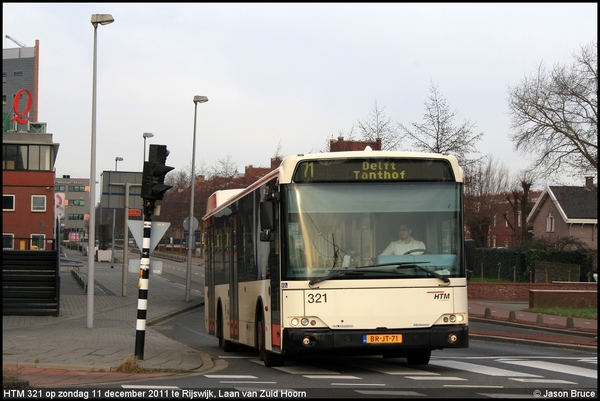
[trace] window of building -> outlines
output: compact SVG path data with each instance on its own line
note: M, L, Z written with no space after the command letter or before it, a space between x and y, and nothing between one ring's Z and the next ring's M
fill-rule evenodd
M495 228L497 225L497 218L496 214L494 214L493 219L493 227Z
M10 233L3 233L3 249L14 249L14 234Z
M85 201L82 199L70 199L72 200L68 200L67 203L68 206L85 206Z
M495 235L493 236L492 237L492 247L497 247L497 236Z
M554 232L555 226L555 220L552 211L549 211L546 221L546 232Z
M66 190L66 186L64 185L60 185L56 184L54 188L55 188L55 192L65 192Z
M522 212L520 211L518 211L517 216L518 216L517 219L517 226L520 227L521 227L521 218Z
M46 196L44 195L32 195L31 200L31 210L35 212L45 212L46 210Z
M69 192L85 192L85 186L75 185L73 186L69 186Z
M31 249L44 250L45 248L45 235L43 234L32 234L30 238Z
M15 209L15 195L9 195L3 194L3 211L14 211Z
M23 75L23 71L15 71L14 74L14 76L17 76L22 77Z
M52 160L53 148L48 145L25 145L3 144L3 169L8 170L31 170L52 171Z
M68 214L68 220L84 220L84 214L81 214L72 213Z

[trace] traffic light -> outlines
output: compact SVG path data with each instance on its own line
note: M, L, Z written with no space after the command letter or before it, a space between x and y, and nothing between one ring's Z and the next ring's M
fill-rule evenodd
M174 167L166 166L165 163L169 152L167 149L166 145L152 145L151 143L149 153L149 160L144 163L142 182L141 197L145 200L149 201L162 200L165 192L173 187L164 184L165 175L170 171L174 169Z

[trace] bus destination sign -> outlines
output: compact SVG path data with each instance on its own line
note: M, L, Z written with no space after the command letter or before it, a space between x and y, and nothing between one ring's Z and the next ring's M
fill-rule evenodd
M391 159L349 158L347 159L318 159L301 161L297 166L294 176L294 182L300 183L305 182L354 182L358 181L369 182L412 181L455 181L448 161L436 159Z

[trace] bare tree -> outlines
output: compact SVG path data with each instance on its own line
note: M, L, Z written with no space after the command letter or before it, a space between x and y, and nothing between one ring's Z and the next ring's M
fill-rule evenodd
M281 141L279 141L275 152L273 158L276 159L283 160L283 159L285 156L282 151L283 151L283 146L281 145Z
M598 137L597 126L597 93L598 87L597 64L597 43L593 41L572 55L575 60L571 66L556 64L549 73L541 62L535 73L525 79L518 85L509 89L509 112L515 132L511 137L516 150L524 154L530 154L535 157L531 168L546 178L566 175L571 176L590 173L597 174L598 161L597 144Z
M510 221L506 212L504 217L509 227L513 232L513 237L515 245L524 245L527 239L527 216L530 212L529 207L529 191L535 180L535 174L530 171L521 171L513 182L510 192L505 196L510 205L513 213L513 219Z
M468 120L464 120L462 124L455 126L454 121L456 113L450 111L447 101L441 94L437 85L431 83L429 100L425 104L425 111L422 123L410 123L409 128L400 123L398 126L403 135L411 139L413 148L418 151L451 154L456 156L460 165L465 166L475 163L479 158L469 159L468 155L477 154L476 145L484 133L474 133L475 124Z
M231 152L226 157L218 160L217 164L209 169L211 177L216 177L229 178L234 177L237 173L237 166L236 162L232 159Z
M401 137L395 124L391 118L387 117L384 112L384 108L379 108L376 100L370 114L363 120L358 120L357 123L358 130L362 140L375 142L379 137L381 141L382 150L397 150L400 144ZM354 131L354 124L351 131L352 135Z
M465 166L465 188L464 209L465 223L474 241L476 247L486 247L488 233L499 205L502 200L501 194L505 193L509 187L509 179L508 168L502 163L494 159L492 155Z

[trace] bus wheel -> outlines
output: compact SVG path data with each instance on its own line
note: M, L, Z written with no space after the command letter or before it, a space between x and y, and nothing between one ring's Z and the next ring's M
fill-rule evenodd
M258 345L260 358L263 362L266 367L270 367L283 366L284 362L284 358L283 355L277 354L270 351L266 350L266 338L265 331L264 316L257 322Z
M219 335L218 334L219 343L219 347L225 352L231 352L236 351L236 347L235 344L230 341L225 339L224 337L225 327L225 323L222 317L222 313L219 309L218 325Z
M431 354L431 350L416 350L418 351L413 351L408 354L406 358L409 365L426 365L429 363Z

